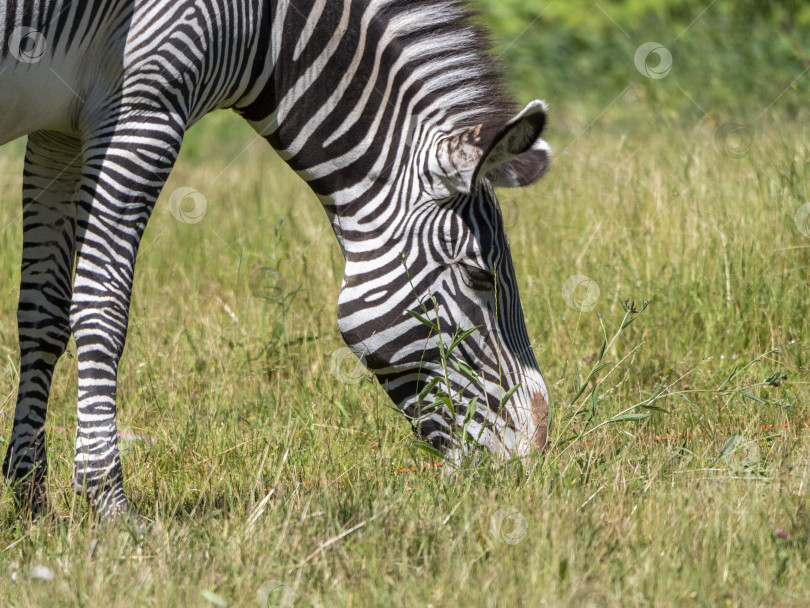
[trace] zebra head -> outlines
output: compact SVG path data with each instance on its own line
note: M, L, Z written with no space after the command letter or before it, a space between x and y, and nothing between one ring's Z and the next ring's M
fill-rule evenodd
M547 170L551 150L540 136L546 119L546 104L535 100L510 121L499 120L449 132L423 125L411 129L409 160L390 189L376 194L389 197L388 214L358 212L340 222L347 264L338 307L339 328L347 344L372 372L423 438L456 458L476 443L499 457L524 456L547 445L549 420L548 395L527 335L512 258L494 186L520 187L533 183ZM347 244L359 233L366 235L355 248Z

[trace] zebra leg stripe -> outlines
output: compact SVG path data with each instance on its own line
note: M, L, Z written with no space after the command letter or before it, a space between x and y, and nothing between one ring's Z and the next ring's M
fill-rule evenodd
M69 337L69 314L76 217L74 199L81 172L81 150L78 140L61 134L46 132L37 132L29 136L25 162L23 188L23 250L18 318L21 357L19 387L11 437L3 465L3 474L9 481L16 482L15 491L18 501L29 506L35 515L46 508L45 479L47 468L44 429L48 397L55 363L65 350Z
M77 257L70 322L77 345L79 391L75 460L72 484L76 491L86 495L102 517L133 514L124 492L116 432L116 383L118 366L124 347L137 249L157 197L175 161L182 135L178 133L180 121L151 116L133 120L120 120L90 141L80 194L77 239Z

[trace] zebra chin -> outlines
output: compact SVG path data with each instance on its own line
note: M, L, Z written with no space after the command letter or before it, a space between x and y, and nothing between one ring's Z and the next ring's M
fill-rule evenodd
M441 377L440 370L426 369L429 365L416 369L388 368L384 370L372 370L392 400L409 420L417 436L441 451L449 462L459 462L479 448L483 448L499 461L527 458L541 454L547 448L550 428L547 392L540 371L531 367L521 371L519 384L513 395L501 406L501 399L512 387L489 383L487 391L470 389L470 383L453 373L449 373L454 395L464 395L454 403L455 412L451 412L447 407L429 408L441 398L436 390L420 397L421 390L435 378ZM470 416L467 409L475 398L476 411Z

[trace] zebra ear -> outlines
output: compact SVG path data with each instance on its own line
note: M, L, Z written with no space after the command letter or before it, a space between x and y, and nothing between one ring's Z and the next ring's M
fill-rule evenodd
M483 176L490 180L494 187L520 187L532 184L544 174L550 164L551 150L548 144L540 136L545 125L547 105L542 101L537 100L532 102L506 125L495 137L488 152L482 159L476 171L476 178Z
M494 186L518 187L531 184L544 173L550 162L550 147L540 136L546 121L546 105L543 101L535 100L516 116L505 124L479 125L464 132L441 140L436 147L432 172L449 192L472 192L483 177L489 179Z
M551 151L549 144L539 137L533 144L531 148L511 160L496 166L486 171L485 175L495 187L521 187L530 185L537 181L546 171L550 165Z

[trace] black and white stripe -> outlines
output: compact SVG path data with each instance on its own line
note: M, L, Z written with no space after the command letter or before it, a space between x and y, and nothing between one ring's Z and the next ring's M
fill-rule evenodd
M128 513L116 443L115 399L117 368L124 344L137 248L152 209L177 156L185 129L214 108L232 108L250 122L309 185L324 205L347 261L338 307L338 325L348 345L361 356L421 435L454 456L461 453L456 428L474 396L478 404L470 431L498 456L520 456L546 444L548 420L547 394L526 333L513 266L493 185L522 186L535 181L548 166L550 150L540 137L545 121L545 105L535 101L518 115L500 88L497 65L486 55L486 41L459 0L180 0L176 2L107 0L0 0L0 143L29 134L23 197L25 235L19 320L22 362L15 422L3 472L8 478L33 482L19 486L42 509L45 454L42 439L51 373L71 331L78 345L79 391L74 485L105 515ZM461 398L455 421L449 411L423 412L416 395L441 369L436 335L406 312L417 309L429 294L437 298L441 328L482 326L456 352L482 378L481 386L450 369L452 389ZM500 396L520 382L519 389L501 412ZM400 257L407 251L407 273Z

